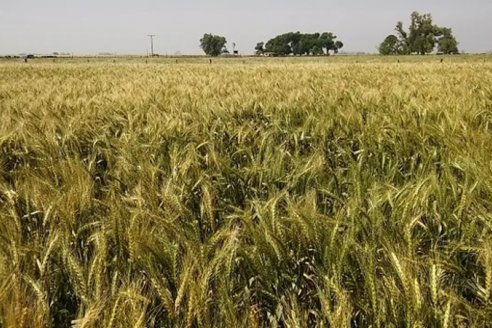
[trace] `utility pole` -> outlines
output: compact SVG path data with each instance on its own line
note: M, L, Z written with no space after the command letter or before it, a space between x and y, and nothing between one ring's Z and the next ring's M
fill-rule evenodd
M151 57L155 56L154 55L154 51L153 40L156 35L148 35L149 39L150 37L151 47Z

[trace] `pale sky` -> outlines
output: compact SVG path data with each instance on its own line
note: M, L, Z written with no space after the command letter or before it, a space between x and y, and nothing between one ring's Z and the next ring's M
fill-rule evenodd
M468 52L479 52L492 51L492 0L284 0L85 0L0 0L0 54L71 52L78 54L96 54L100 52L108 52L122 54L145 54L150 48L148 34L156 34L155 51L161 54L201 54L198 41L204 33L218 34L227 37L229 49L234 41L241 53L251 54L256 43L267 40L280 33L300 31L308 33L325 31L334 32L345 45L344 51L376 52L377 45L392 32L397 21L402 20L407 27L411 11L432 12L435 24L452 28L460 44L459 48Z

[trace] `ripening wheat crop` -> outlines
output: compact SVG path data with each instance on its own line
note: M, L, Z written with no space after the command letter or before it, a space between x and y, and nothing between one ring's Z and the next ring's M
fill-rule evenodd
M218 61L211 65L195 61L147 63L135 60L122 63L0 63L0 328L77 327L489 327L492 321L492 59L479 60L403 62L303 60L258 60Z

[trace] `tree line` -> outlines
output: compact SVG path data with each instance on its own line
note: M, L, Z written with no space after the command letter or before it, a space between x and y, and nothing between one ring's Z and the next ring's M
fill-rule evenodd
M318 33L313 34L297 32L289 32L277 36L271 39L267 43L261 42L257 43L255 50L256 55L275 55L279 56L294 55L330 55L330 52L337 53L343 47L343 43L337 39L337 36L330 32ZM200 41L201 49L209 56L216 56L229 53L226 46L227 41L225 37L211 34L205 34Z
M338 38L332 32L316 33L311 34L307 33L293 32L282 34L269 40L266 44L263 41L258 43L255 48L255 54L260 55L266 54L279 55L330 55L330 52L337 53L343 46L343 42L336 40Z
M397 22L395 29L397 33L388 35L378 47L380 55L402 55L417 54L424 55L432 52L437 49L438 53L449 54L458 54L458 43L452 32L451 28L434 25L431 14L420 14L414 11L411 15L411 22L409 28L405 30L401 21ZM344 45L333 32L313 33L290 32L278 35L266 42L258 42L254 50L256 55L286 56L291 55L325 55L336 54ZM229 53L226 46L227 42L225 37L206 33L200 41L201 48L208 56L216 56Z

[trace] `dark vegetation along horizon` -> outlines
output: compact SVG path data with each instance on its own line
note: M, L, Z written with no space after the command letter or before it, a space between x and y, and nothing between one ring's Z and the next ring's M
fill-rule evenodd
M409 55L413 54L426 55L437 50L437 54L459 54L458 42L454 36L451 28L438 26L433 23L432 15L413 12L411 16L411 22L408 30L404 29L403 23L399 21L394 28L398 35L392 34L388 35L378 47L379 55ZM344 46L343 42L337 39L336 35L332 32L312 33L302 33L298 31L278 35L266 42L257 42L253 52L257 56L321 56L339 53ZM207 56L231 55L231 51L228 49L226 37L206 32L199 41L200 47ZM54 52L40 56L46 58L67 57L74 56L71 54ZM30 53L16 56L8 55L3 57L12 58L34 56ZM241 54L236 48L236 44L232 43L232 56ZM105 52L103 56L114 55ZM163 55L154 54L158 57Z
M395 29L398 33L398 36L391 34L379 45L378 50L381 55L405 55L416 54L423 55L431 53L437 48L437 52L441 54L459 54L458 42L452 33L452 29L432 24L432 14L420 14L414 11L411 15L411 23L408 31L404 30L402 21L398 22ZM298 56L315 56L337 54L344 45L342 41L338 40L336 35L332 32L314 33L302 33L298 31L281 34L266 42L258 42L254 49L256 55L283 56L291 55ZM206 33L200 41L201 47L206 55L215 56L230 53L226 46L227 42L225 37Z
M334 53L338 53L343 46L342 42L338 40L336 36L330 32L308 34L299 32L291 32L279 35L271 39L267 43L259 42L255 48L255 55L268 55L277 56L300 55L310 55L314 56L329 55L331 50ZM200 41L201 47L206 55L213 56L217 56L223 54L230 54L226 46L227 42L225 37L206 33Z

